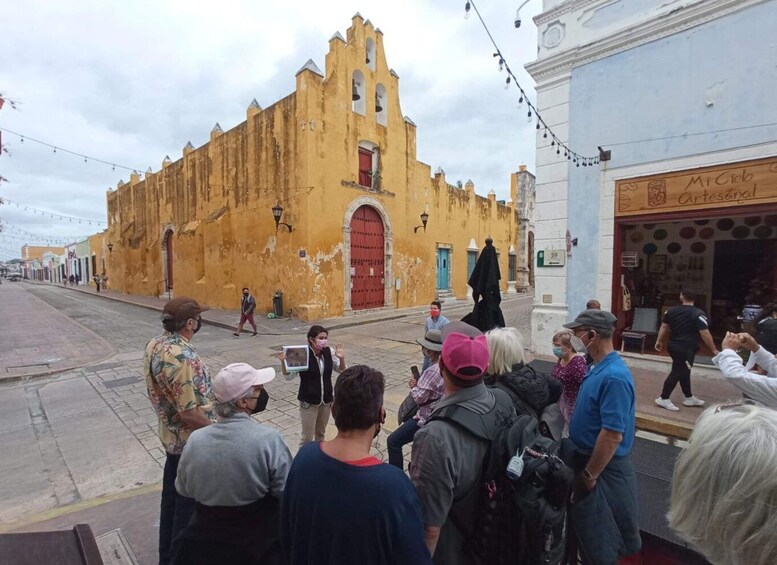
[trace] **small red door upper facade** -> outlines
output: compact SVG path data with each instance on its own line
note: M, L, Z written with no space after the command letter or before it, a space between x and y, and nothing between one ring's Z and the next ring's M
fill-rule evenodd
M382 219L376 210L369 206L362 206L356 210L351 219L351 308L355 310L381 307L385 304L384 281L385 256L384 251L384 227Z

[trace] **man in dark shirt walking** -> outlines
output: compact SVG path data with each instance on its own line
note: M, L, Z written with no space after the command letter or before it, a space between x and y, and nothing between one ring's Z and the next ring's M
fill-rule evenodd
M245 323L249 322L253 329L253 336L257 336L257 327L254 318L254 313L256 305L255 299L250 293L248 288L242 288L241 311L241 315L239 325L233 335L239 337Z
M699 335L714 357L718 353L709 330L708 321L705 312L694 306L695 293L689 290L683 290L680 295L681 305L670 307L664 315L655 346L656 351L661 352L668 332L669 338L667 349L672 359L672 366L669 374L664 383L662 393L655 401L658 406L674 412L680 409L670 401L670 396L679 381L684 397L683 406L703 406L705 402L692 394L690 380L690 375L698 345Z

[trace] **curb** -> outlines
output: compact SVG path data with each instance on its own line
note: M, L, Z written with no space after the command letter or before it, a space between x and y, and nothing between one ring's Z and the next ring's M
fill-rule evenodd
M635 424L637 429L651 432L686 440L689 438L694 428L693 425L669 420L644 413L637 412Z

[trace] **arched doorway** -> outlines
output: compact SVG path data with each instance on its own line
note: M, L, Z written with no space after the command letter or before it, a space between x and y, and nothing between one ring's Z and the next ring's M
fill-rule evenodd
M173 237L174 233L173 230L166 230L163 241L163 247L165 254L165 291L168 292L173 289L174 275L173 242Z
M350 306L354 310L383 307L385 303L385 262L384 239L384 224L379 213L372 206L362 205L353 214L350 221L350 263L351 275Z

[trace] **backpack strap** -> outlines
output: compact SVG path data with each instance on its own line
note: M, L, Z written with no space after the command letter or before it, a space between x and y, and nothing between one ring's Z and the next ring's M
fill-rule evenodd
M473 435L490 443L495 438L499 428L499 423L497 418L499 405L498 398L499 395L505 395L510 402L509 395L505 392L500 390L490 389L494 397L494 404L490 410L483 414L479 414L461 405L454 404L438 408L426 422L437 420L448 422L463 429Z

